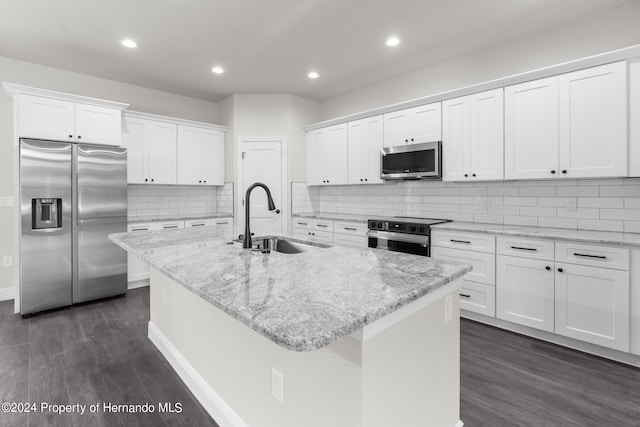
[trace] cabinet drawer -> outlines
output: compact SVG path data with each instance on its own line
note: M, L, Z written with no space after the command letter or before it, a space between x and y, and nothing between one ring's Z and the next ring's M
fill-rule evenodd
M345 246L349 246L361 248L365 249L368 245L368 239L366 236L354 235L338 233L334 233L333 238L333 242L337 244Z
M604 267L608 268L627 271L629 270L629 250L624 248L617 248L567 242L557 242L556 246L555 261L588 266Z
M431 247L431 258L457 262L473 265L473 270L465 275L468 280L488 285L494 286L496 274L495 267L495 254L470 251L466 250L446 248L436 247Z
M293 228L296 229L308 229L312 228L312 226L313 220L309 219L297 218L293 218Z
M368 229L366 223L342 222L334 222L334 233L347 234L357 236L366 236L367 231Z
M166 222L160 223L156 225L154 223L154 228L158 230L179 229L185 228L184 227L184 221L172 221L170 222Z
M451 248L457 248L483 252L495 253L495 236L486 234L460 232L441 230L431 230L431 242L432 246L437 246Z
M505 255L553 261L554 257L554 242L549 240L529 239L518 237L507 237L499 236L497 239L497 253L501 255Z
M139 223L140 224L128 224L127 229L128 232L145 231L149 231L152 229L152 225L147 223L143 224Z
M478 283L464 279L462 286L460 289L460 308L469 311L493 317L495 317L495 287Z
M185 228L200 227L209 226L211 225L211 221L207 219L201 219L197 220L185 220Z
M216 219L211 219L211 225L213 225L219 228L220 227L232 227L233 225L233 219L231 218L220 218Z
M324 232L328 232L333 233L334 228L334 224L333 221L321 220L314 220L312 224L312 229L317 230Z

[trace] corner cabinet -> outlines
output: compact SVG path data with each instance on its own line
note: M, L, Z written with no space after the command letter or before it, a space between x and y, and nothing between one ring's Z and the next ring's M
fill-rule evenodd
M177 180L180 185L224 185L224 173L225 151L224 143L225 135L223 131L183 125L178 125L178 175Z
M380 177L381 171L381 150L383 147L383 116L379 115L347 123L348 125L348 184L374 184L383 182Z
M105 101L106 105L116 104L115 107L100 105L101 100L95 100L96 104L88 103L91 99L83 98L87 103L74 102L68 100L24 94L20 94L17 98L19 105L18 132L20 137L103 145L121 146L121 129L122 111L127 105Z
M176 124L154 121L146 119L125 116L123 122L123 146L127 148L128 154L127 168L128 172L127 182L133 184L176 184L177 171L176 162L177 149L176 138Z
M445 101L442 104L442 138L443 160L443 181L463 181L500 180L504 178L503 167L503 149L504 145L503 130L503 89L497 89Z
M384 114L384 147L389 147L401 145L438 141L442 140L442 118L441 103L438 102Z
M627 63L623 61L506 87L505 91L505 179L515 179L618 177L627 175Z
M347 169L348 141L347 123L332 126L307 132L306 150L307 148L307 185L347 185L348 175Z

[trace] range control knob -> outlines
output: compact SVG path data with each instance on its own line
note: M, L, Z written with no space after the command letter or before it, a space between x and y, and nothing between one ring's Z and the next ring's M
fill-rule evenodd
M419 228L419 232L422 233L426 232L425 231L425 227L424 226L420 226Z
M412 225L410 228L411 232L416 232L417 228L416 226Z

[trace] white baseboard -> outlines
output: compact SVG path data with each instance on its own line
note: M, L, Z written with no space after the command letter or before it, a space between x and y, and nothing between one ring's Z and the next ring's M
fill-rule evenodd
M128 290L131 290L143 287L146 287L150 285L150 283L149 279L144 279L140 280L131 282L128 282Z
M8 288L0 288L0 301L10 300L14 299L14 289L15 288L12 287Z
M150 320L148 328L148 337L164 356L185 384L220 427L249 427L199 374L155 325Z

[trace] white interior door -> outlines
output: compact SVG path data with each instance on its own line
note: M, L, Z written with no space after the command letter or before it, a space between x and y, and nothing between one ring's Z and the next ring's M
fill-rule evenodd
M238 209L239 217L240 232L244 232L245 210L245 196L247 188L258 181L264 184L269 188L277 211L269 211L265 191L259 187L252 190L250 199L251 231L257 236L263 234L280 234L283 230L282 224L283 210L282 185L283 181L282 160L282 140L276 140L272 138L258 139L241 139L241 145L240 192Z

